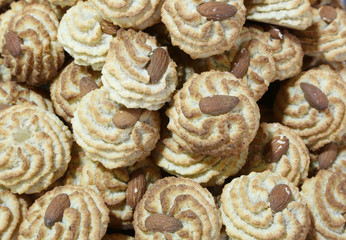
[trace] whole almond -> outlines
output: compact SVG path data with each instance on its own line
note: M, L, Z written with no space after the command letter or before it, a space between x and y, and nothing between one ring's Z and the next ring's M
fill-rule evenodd
M143 196L146 190L146 181L145 174L142 169L136 169L131 175L130 181L128 182L128 186L126 192L126 204L130 206L134 210L136 206Z
M274 163L279 161L284 154L286 154L287 151L289 147L289 140L287 137L283 136L277 136L273 138L267 143L267 144L264 150L264 161L268 163Z
M148 66L147 71L150 77L150 82L153 83L157 83L162 77L166 71L169 63L169 55L167 51L163 48L156 48L150 58L150 62Z
M248 69L250 62L250 55L248 51L244 48L242 48L236 55L231 64L231 72L234 76L238 78L242 78L246 73Z
M105 20L101 20L101 22L100 23L102 32L110 35L114 35L116 34L118 30L118 26L117 26L110 22Z
M271 38L276 39L280 39L281 41L284 37L284 36L279 28L272 26L270 26L268 31L270 34Z
M5 104L0 103L0 111L2 111L12 106L9 106L11 105Z
M112 119L113 123L117 128L124 129L131 127L135 124L140 117L142 113L142 109L130 109L125 107L121 107L115 114Z
M6 48L7 48L9 52L13 57L17 58L20 56L21 52L21 45L23 42L23 40L14 32L10 30L9 32L8 32L4 35L5 39Z
M233 109L237 106L239 102L239 98L234 96L224 95L212 95L214 96L206 97L202 98L199 102L199 107L201 111L201 112L215 116L220 115L227 113Z
M146 218L145 223L145 227L149 230L159 232L168 232L173 233L179 230L183 227L182 223L173 217L165 214L157 213L153 214Z
M92 79L88 77L84 77L80 80L79 84L80 94L80 96L84 96L85 95L91 91L99 88L99 87Z
M335 160L338 154L338 148L336 144L332 142L330 143L329 143L323 147L321 152L318 157L319 169L327 169Z
M237 8L234 6L226 3L220 2L206 2L201 4L197 7L197 11L208 20L220 21L228 19L234 16L237 12Z
M279 184L273 188L269 196L269 198L270 208L271 208L273 212L279 212L286 208L286 207L288 204L292 199L292 193L289 187L285 184Z
M304 82L300 84L300 86L304 94L305 99L306 99L310 106L318 110L326 110L324 109L328 108L328 99L327 97L320 89L313 85L308 83L307 83Z
M334 8L330 6L322 6L320 9L319 13L322 20L329 24L330 23L334 20L335 20L337 16L337 12L336 12L335 8Z
M44 223L47 227L51 227L57 222L61 221L63 217L63 214L65 209L70 207L70 200L68 195L66 194L60 194L53 198L46 210L44 218Z

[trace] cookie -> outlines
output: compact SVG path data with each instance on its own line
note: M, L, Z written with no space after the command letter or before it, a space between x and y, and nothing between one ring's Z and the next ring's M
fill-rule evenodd
M74 117L71 122L75 139L78 144L86 152L86 156L92 160L100 162L107 168L111 169L133 165L135 162L148 156L156 144L159 138L160 124L159 112L137 109L129 109L111 100L108 91L103 87L90 92L82 98L74 114Z
M78 0L48 0L51 4L59 6L63 7L61 8L67 7L71 7L77 4Z
M285 178L275 173L268 171L260 173L253 172L234 179L228 184L223 189L220 200L220 207L223 223L226 227L226 232L231 239L301 239L305 239L310 227L310 217L307 205L298 188Z
M5 66L5 63L3 58L0 58L0 81L3 82L11 81L12 78L10 69Z
M338 72L327 69L315 68L302 73L302 74L291 79L285 84L281 86L277 94L274 104L274 112L276 119L296 133L301 136L305 143L311 151L315 151L330 142L340 140L345 133L346 129L346 116L345 111L346 107L346 83Z
M145 194L135 210L133 223L135 232L135 239L141 240L146 239L217 239L220 237L220 232L222 224L219 215L219 211L216 206L212 194L195 182L191 180L183 178L167 177L157 181Z
M103 29L102 25L105 24L101 16L93 6L88 2L79 1L76 5L70 8L63 16L60 22L58 32L58 38L64 49L73 57L76 64L84 66L91 66L95 70L100 71L105 63L108 50L109 50L109 45L113 38L113 36L107 33L114 33ZM118 27L110 25L110 27L116 33Z
M74 113L81 99L86 93L102 86L101 77L100 72L93 71L90 67L81 66L71 62L60 72L57 78L55 78L50 86L50 95L53 102L56 114L63 118L67 123L70 123Z
M45 189L65 173L68 164L71 158L70 151L72 140L71 132L61 121L57 116L34 105L28 104L19 104L0 111L0 157L1 161L0 176L0 186L10 189L14 193L26 193L28 194L37 193Z
M134 240L134 238L130 236L116 233L112 234L106 234L103 238L102 240Z
M310 161L309 156L309 152L302 139L295 133L288 128L278 123L274 123L270 124L262 122L255 138L251 143L249 147L249 153L246 162L246 164L242 170L242 174L248 174L254 171L257 172L261 172L268 169L273 172L277 173L286 178L296 186L303 182L308 175L309 165Z
M79 186L64 186L54 188L53 190L46 193L41 197L35 201L33 205L29 209L20 227L18 240L29 239L62 239L85 240L90 239L101 240L106 232L109 219L108 215L109 211L102 198L92 190L88 188Z
M311 213L312 219L312 228L307 239L314 239L319 240L324 239L333 240L346 238L345 224L346 198L346 194L345 190L346 184L346 177L345 173L336 173L329 170L320 170L316 176L305 181L303 185L301 194L305 197Z
M177 85L177 78L176 65L169 55L166 48L158 46L155 37L141 31L137 32L131 29L128 30L120 29L112 42L111 42L105 65L102 71L102 81L104 85L110 92L110 97L115 101L124 105L129 108L145 108L149 110L157 110L163 106L166 102L170 101L172 93L175 89Z
M173 45L178 47L188 54L194 59L199 58L205 58L213 55L220 54L230 49L239 35L241 29L245 22L245 18L246 10L242 0L231 0L210 2L201 0L194 1L184 0L174 0L170 1L165 1L161 11L162 21L168 29L171 39Z
M179 144L184 150L190 153L195 153L219 157L223 157L239 155L245 149L246 149L255 136L259 125L259 109L253 97L253 93L248 87L244 85L231 73L212 70L201 74L194 74L184 83L183 88L176 93L173 99L172 106L166 111L169 121L167 128L173 132L172 136L175 142Z

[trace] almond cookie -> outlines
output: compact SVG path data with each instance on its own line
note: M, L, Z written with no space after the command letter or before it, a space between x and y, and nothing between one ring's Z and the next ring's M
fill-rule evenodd
M329 142L340 140L346 131L346 83L338 72L328 69L315 68L302 73L302 74L291 79L284 85L280 86L274 105L274 114L278 121L287 126L301 137L310 150L314 151L322 147Z
M48 0L51 4L59 6L63 7L61 8L67 7L71 7L77 4L78 0Z
M274 123L270 124L262 122L255 138L249 146L249 152L247 160L242 172L244 174L248 174L253 171L260 172L264 171L268 169L285 177L296 186L304 181L308 174L310 160L309 157L309 152L302 139L294 132L288 128L278 123Z
M247 19L276 25L294 29L303 30L309 27L312 23L312 19L311 6L309 0L289 0L285 1L277 0L245 0L244 3L246 7L247 11Z
M307 205L298 188L285 178L276 173L269 171L259 173L252 172L248 175L242 175L241 177L233 179L230 183L225 186L221 195L220 206L223 223L226 227L226 232L231 239L284 239L305 240L310 227L310 217Z
M165 136L158 143L152 154L155 163L166 171L174 175L191 179L203 186L223 185L225 179L231 176L236 175L245 164L248 151L247 147L238 155L227 157L215 157L206 155L194 154L190 154L183 150L183 149L179 144L174 141L170 133L166 133Z
M135 232L135 239L141 240L147 239L219 239L222 223L219 215L219 211L210 192L195 182L191 180L183 178L168 177L157 181L145 194L135 210L133 223Z
M4 190L0 190L0 214L1 218L0 225L0 239L4 240L8 240L17 239L18 231L19 231L19 227L27 211L28 205L26 201L22 198L15 195L9 191Z
M70 153L72 138L70 131L61 121L57 116L34 105L28 104L19 104L0 111L0 157L1 161L0 176L0 185L10 190L14 193L26 193L28 194L37 193L45 189L65 173L68 164L71 158Z
M163 106L165 102L170 101L171 95L175 89L177 84L177 78L176 65L169 55L166 48L158 47L155 37L141 31L136 33L133 29L126 30L122 29L118 31L116 38L111 42L105 66L102 70L102 81L104 85L110 92L110 97L115 101L124 105L129 108L145 108L151 110L157 110Z
M4 59L0 57L0 81L3 82L11 81L12 77L11 74L11 70L5 66L5 64Z
M135 162L148 156L156 144L159 138L160 124L159 112L137 109L129 109L111 100L108 91L103 87L90 92L82 98L75 112L72 121L73 132L77 143L86 152L86 156L92 160L100 162L107 168L111 169L133 165Z
M57 74L58 70L62 65L64 61L64 52L62 47L57 38L57 33L59 21L57 15L49 5L41 4L31 4L26 6L12 17L4 37L5 41L2 54L4 56L6 67L11 68L11 74L17 81L26 83L30 85L41 85L50 82Z
M107 53L109 49L109 45L113 37L110 33L116 33L118 27L114 26L111 26L115 32L110 32L103 29L102 24L103 21L100 15L94 7L88 2L79 1L76 5L70 8L62 18L58 30L58 38L66 51L73 57L76 64L86 66L90 66L95 70L101 70L106 60Z
M90 67L81 66L71 62L62 70L58 76L52 83L50 87L50 92L51 98L53 102L56 114L63 118L67 123L70 123L74 113L82 97L89 92L102 86L101 77L100 72L93 71Z
M173 99L172 106L166 111L169 121L167 128L173 132L172 136L175 142L179 144L184 150L190 153L209 155L217 157L223 157L239 155L242 151L246 149L255 136L259 125L259 109L253 97L253 93L248 87L244 85L231 73L212 70L201 74L193 74L176 94Z
M346 201L346 177L345 173L336 173L329 170L320 170L316 176L305 181L303 185L301 194L305 197L311 213L312 219L312 227L307 239L326 240L337 240L346 239L345 223Z
M35 201L33 205L29 208L23 222L20 227L18 240L31 239L57 239L86 240L90 239L97 240L101 240L106 232L109 219L109 211L102 198L90 188L78 186L60 186L46 193L41 197Z
M146 1L148 0L127 1L107 0L109 1L101 0L90 0L98 11L99 11L103 18L123 28L144 29L153 25L160 22L160 18L161 8L164 0L154 0Z
M116 234L106 234L103 238L102 240L134 240L134 238L130 236L121 234L114 233Z
M173 0L165 2L162 8L162 21L166 26L170 34L171 40L173 45L178 47L188 54L194 59L199 58L205 58L213 55L220 54L231 48L239 34L240 31L245 22L245 16L246 10L242 0L219 0L212 2L201 0Z
M299 39L302 45L305 54L311 56L321 58L328 61L336 61L340 62L346 60L346 12L338 8L334 8L330 6L321 6L319 9L311 8L313 15L313 22L312 26L303 31L296 31L295 34Z

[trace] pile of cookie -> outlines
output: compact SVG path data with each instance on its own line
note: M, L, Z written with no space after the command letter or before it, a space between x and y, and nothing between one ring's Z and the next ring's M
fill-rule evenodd
M346 11L339 0L149 0L124 1L116 0L0 0L0 240L23 239L206 239L346 239Z

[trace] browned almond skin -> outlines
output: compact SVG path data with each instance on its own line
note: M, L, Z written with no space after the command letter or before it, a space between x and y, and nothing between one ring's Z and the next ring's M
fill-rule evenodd
M147 71L150 77L150 82L153 83L157 83L162 77L166 71L169 63L169 55L167 51L163 48L158 48L154 50L153 54L150 58L150 62L148 66Z
M11 105L5 104L0 103L0 111L4 110L12 106L9 106Z
M60 222L62 220L64 211L65 209L70 207L70 200L67 194L60 194L55 197L54 197L49 205L46 210L44 218L44 222L47 227L52 227L56 222Z
M21 52L21 45L23 42L23 40L14 32L10 30L10 31L5 34L6 47L11 55L16 58L17 58L20 56Z
M157 213L153 214L146 218L145 223L145 227L149 230L159 232L168 232L173 233L179 230L183 227L182 223L173 217L165 214Z
M110 22L105 20L102 20L100 23L102 32L110 35L114 35L116 34L118 30L118 26L117 26Z
M329 143L322 148L322 152L319 154L318 159L319 165L319 169L327 169L335 160L338 154L338 148L336 144L332 142L330 143Z
M285 184L282 184L275 186L272 190L269 196L269 198L270 208L271 208L273 212L279 212L286 208L286 207L288 204L292 199L292 193L289 187Z
M321 19L327 23L331 23L332 21L336 19L337 15L337 13L335 9L333 7L329 6L322 6L319 12Z
M286 154L287 151L289 147L289 140L287 137L283 136L277 136L273 138L272 138L270 142L266 145L264 152L264 161L268 163L274 163L279 161L284 154Z
M83 96L90 92L91 91L99 88L99 86L92 80L88 77L84 77L80 80L79 85L80 91L80 95Z
M270 34L271 38L276 39L280 39L280 40L284 39L284 36L279 28L272 26L271 25L268 31Z
M226 95L213 95L213 96L202 98L199 102L199 107L201 111L203 113L215 116L220 115L227 113L233 109L237 106L239 102L239 98L237 97Z
M126 204L130 206L134 210L136 206L143 196L146 190L146 180L145 175L142 169L138 169L133 172L131 176L131 180L128 182L128 186L126 192Z
M117 112L116 112L112 119L113 123L117 128L124 129L131 127L135 124L141 115L142 113L142 109L129 109L125 107L123 107Z
M327 97L320 89L315 86L304 82L300 84L300 86L304 94L305 99L306 99L310 106L318 110L326 110L324 109L328 108L328 101Z
M208 2L200 4L197 8L197 11L203 16L207 18L209 20L220 21L228 19L234 16L237 12L237 8L232 5L226 3L218 2Z
M234 76L238 78L242 78L247 72L250 62L250 55L248 51L244 48L242 48L237 54L233 60L231 64L231 72Z

